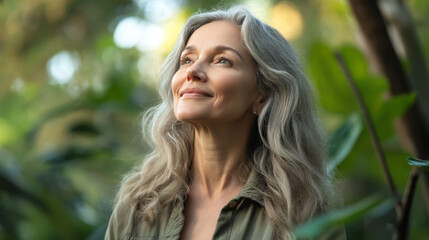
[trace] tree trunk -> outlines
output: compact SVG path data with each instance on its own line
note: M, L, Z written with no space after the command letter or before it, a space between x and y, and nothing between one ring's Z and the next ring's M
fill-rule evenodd
M379 5L381 9L383 17L385 18L390 29L397 33L397 39L404 48L406 57L409 62L409 79L413 90L417 91L420 105L420 111L423 115L426 127L429 127L429 108L426 107L429 106L429 74L426 67L426 63L420 43L415 29L412 17L407 7L403 2L403 0L382 0Z

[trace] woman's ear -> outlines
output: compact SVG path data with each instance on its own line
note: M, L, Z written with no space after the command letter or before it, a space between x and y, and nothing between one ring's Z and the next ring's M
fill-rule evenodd
M265 96L261 94L255 99L255 101L252 108L255 115L259 115L260 114L265 103L267 99L267 96Z

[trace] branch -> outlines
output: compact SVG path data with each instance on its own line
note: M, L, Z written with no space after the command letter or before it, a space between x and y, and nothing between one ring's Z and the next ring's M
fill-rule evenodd
M401 209L401 202L399 197L391 175L387 165L387 161L375 128L374 124L372 120L368 109L358 88L353 79L349 70L346 65L344 60L340 53L335 53L335 56L344 74L350 85L355 96L362 111L364 119L369 129L371 140L376 151L377 156L380 162L385 179L387 183L388 189L391 196L395 199L396 205L396 211L399 216Z
M418 167L414 167L412 170L408 180L408 184L402 201L402 210L400 215L398 216L397 221L397 227L395 235L395 239L398 240L407 239L408 228L409 224L409 219L411 208L412 202L413 200L416 187L418 178Z
M350 5L365 40L365 43L368 47L371 54L373 54L377 66L390 82L390 92L394 95L411 92L411 87L409 81L391 41L387 31L387 28L377 3L379 1L369 0L349 0Z
M416 90L420 109L424 118L425 123L428 128L429 125L429 109L423 106L429 106L429 95L426 93L429 92L429 83L428 85L429 74L427 70L425 59L423 53L415 28L411 14L403 0L391 0L387 1L379 1L379 7L388 23L398 34L398 39L404 48L407 59L409 63L409 78L412 89Z

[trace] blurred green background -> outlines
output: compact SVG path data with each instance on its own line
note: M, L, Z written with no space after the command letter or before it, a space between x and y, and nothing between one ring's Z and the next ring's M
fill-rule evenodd
M347 0L321 0L269 1L249 0L238 1L166 0L1 0L0 5L0 239L103 239L111 211L112 202L123 175L142 159L147 149L140 133L140 117L142 112L159 101L156 91L156 80L160 64L177 39L180 30L187 18L197 10L240 3L246 5L256 16L279 30L291 43L301 57L306 72L318 90L319 108L326 131L330 137L331 157L339 162L335 175L338 181L336 187L343 199L343 205L348 206L374 193L380 193L387 198L387 188L356 101L333 55L334 50L341 52L345 58L372 114L385 151L394 180L400 192L404 190L411 168L404 159L410 154L406 141L401 141L395 130L395 121L415 99L414 93L387 99L388 84L382 76L375 74L374 68L363 49L361 37ZM395 214L391 206L380 206L345 224L349 239L391 239L395 224ZM426 239L429 234L428 205L425 201L423 187L419 183L412 209L410 224L410 239ZM408 0L407 4L411 11L425 56L429 57L429 2L425 0ZM401 47L397 46L398 53L402 56Z

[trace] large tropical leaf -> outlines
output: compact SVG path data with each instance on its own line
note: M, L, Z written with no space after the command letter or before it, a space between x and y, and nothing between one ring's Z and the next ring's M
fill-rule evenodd
M350 116L328 139L328 148L329 155L328 172L330 172L336 168L347 156L353 148L359 136L362 131L363 126L358 114L356 113Z
M314 238L322 236L326 233L331 229L335 227L340 227L345 224L346 224L363 217L368 214L375 212L372 214L390 209L395 205L392 199L383 200L385 199L385 197L377 194L378 195L372 195L356 203L339 210L323 215L312 220L299 226L295 230L295 234L298 239L303 238Z

